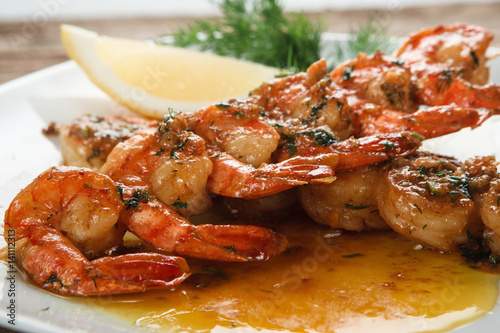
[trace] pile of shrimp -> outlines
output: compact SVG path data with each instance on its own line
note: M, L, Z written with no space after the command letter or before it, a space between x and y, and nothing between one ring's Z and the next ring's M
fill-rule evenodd
M267 214L288 209L298 202L312 219L336 229L355 230L392 229L427 247L443 251L455 251L463 247L486 246L493 256L500 255L500 179L494 157L477 157L461 163L451 158L417 151L422 140L481 125L487 118L500 112L500 88L488 82L486 50L493 37L489 31L476 26L456 24L426 29L411 36L391 55L378 52L370 56L362 54L328 72L324 59L312 64L306 72L275 79L255 89L246 100L234 100L209 106L189 115L170 112L160 121L133 116L83 116L64 126L60 133L64 166L53 167L41 174L15 197L5 214L4 235L14 234L22 246L16 253L17 263L37 285L54 293L84 296L129 293L179 284L190 275L185 258L237 262L264 261L285 251L288 245L286 237L264 226L191 224L187 217L201 214L211 208L214 197L222 198L227 206L240 213ZM117 254L127 230L156 251Z

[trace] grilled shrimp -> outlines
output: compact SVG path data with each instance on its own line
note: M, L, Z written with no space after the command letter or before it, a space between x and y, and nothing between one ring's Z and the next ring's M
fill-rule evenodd
M110 154L100 172L108 175L121 186L123 200L137 206L124 212L122 222L133 233L145 242L160 250L184 256L217 261L241 261L264 260L285 250L287 243L286 238L268 229L254 226L234 225L193 225L175 211L185 215L199 214L210 207L211 201L205 190L208 177L212 170L212 163L209 159L203 139L186 130L187 123L183 115L173 113L161 122L158 130L142 133L116 146Z
M447 93L439 94L432 90L437 84L425 84L417 89L416 84L422 85L422 82L431 78L431 73L416 83L412 79L410 67L405 62L378 52L371 56L360 54L355 60L347 62L334 69L331 73L332 80L336 82L347 96L353 114L354 136L362 137L380 133L392 133L404 131L413 131L422 135L426 138L432 138L455 132L466 127L478 127L495 112L482 108L500 103L500 95L481 98L483 103L476 103L471 101L478 99L469 97L480 94L485 87L469 90L462 88L463 92L458 92L451 95ZM425 101L418 97L430 94L436 99L433 103L428 97ZM460 84L458 80L450 79L449 83L454 87ZM431 105L431 107L418 108L420 104ZM467 99L471 102L460 102ZM451 87L448 92L452 93Z
M295 156L318 156L322 154L336 154L339 158L335 170L340 171L352 170L388 160L400 156L405 156L415 151L420 145L422 137L408 132L383 134L364 137L362 138L352 138L342 141L338 141L327 131L320 129L314 130L292 131L285 137L282 145L275 154L275 158L280 161L284 161Z
M263 108L263 115L269 123L275 125L277 129L281 127L310 128L327 127L337 140L344 140L353 134L352 115L345 96L336 84L330 78L327 71L326 61L322 59L310 65L306 72L288 76L264 84L250 93L249 100Z
M488 47L493 38L493 34L488 30L478 26L457 23L452 25L446 26L441 25L434 28L427 28L411 35L392 54L409 65L410 65L413 74L420 77L429 71L434 71L444 69L448 69L460 74L463 79L473 84L482 85L487 84L489 77L489 72L486 66L487 59L485 55Z
M500 112L500 87L495 84L488 84L489 71L486 65L486 51L493 37L492 33L484 28L472 25L455 24L448 26L441 26L425 29L409 37L398 49L394 51L393 55L408 64L412 72L415 89L415 99L417 103L429 105L445 105L453 103L461 107L487 108L496 113Z
M224 196L251 199L272 195L309 182L331 182L338 159L336 154L324 153L316 156L300 157L278 162L274 161L273 154L276 150L280 141L280 135L274 126L263 116L264 110L253 102L230 101L229 103L210 106L199 111L189 118L190 127L205 140L213 165L213 170L208 179L207 188L210 192Z
M498 164L494 157L475 157L461 163L451 158L420 152L353 171L338 172L336 181L326 185L311 185L298 189L298 198L305 211L316 221L337 228L356 231L390 228L426 247L443 251L453 251L463 248L477 249L485 241L493 254L500 255L498 243L500 232L500 211L499 207L500 183L497 168Z
M184 259L153 253L139 253L95 258L102 255L105 250L121 244L126 229L119 221L124 208L117 186L110 178L87 169L68 167L54 167L44 172L14 198L5 215L4 236L15 234L16 242L25 244L17 253L17 262L38 285L49 291L65 295L99 295L137 292L154 287L168 287L178 284L188 277L189 269Z
M479 235L483 227L475 208L475 204L468 187L468 178L458 162L451 159L430 155L418 155L410 159L398 159L387 172L382 182L377 200L380 214L392 229L426 246L443 251L454 251L469 241L468 235Z
M65 166L67 165L90 168L97 171L102 167L112 149L119 143L131 137L136 133L147 128L153 128L158 126L158 122L141 117L128 115L114 116L107 116L103 117L91 115L83 115L70 122L61 128L60 138L61 142L61 152Z
M317 222L328 225L332 228L356 231L366 230L389 229L387 225L378 213L377 196L379 190L378 186L386 168L376 165L372 165L367 167L346 171L336 173L336 180L330 184L322 185L311 184L297 189L297 194L300 204L309 216Z

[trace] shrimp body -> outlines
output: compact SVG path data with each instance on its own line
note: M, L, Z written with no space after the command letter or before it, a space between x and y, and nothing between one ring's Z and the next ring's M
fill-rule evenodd
M237 160L243 163L252 165L257 168L263 163L269 162L271 155L277 147L279 139L279 135L276 129L263 120L261 115L263 109L252 103L247 103L235 101L210 106L199 111L192 116L189 120L190 126L196 134L202 137L206 142L209 147L217 147L213 151L222 151L227 153Z
M481 27L467 24L455 24L447 26L438 26L434 28L427 28L409 36L401 46L394 51L393 55L411 66L413 74L420 76L430 70L450 69L456 73L460 72L463 79L473 84L484 85L488 80L488 71L485 65L486 61L485 53L493 37L491 32Z
M207 179L212 170L212 164L206 150L204 141L198 136L186 130L187 123L183 115L174 115L161 122L158 128L141 133L121 143L114 148L100 172L108 175L114 180L130 188L146 190L153 196L185 216L199 215L211 207L211 201L205 190Z
M409 160L401 159L400 164L389 169L381 185L380 193L377 199L380 214L387 224L396 231L426 246L443 251L452 251L467 243L468 239L467 234L477 234L477 230L473 230L478 217L475 213L474 201L465 186L467 178L453 161L433 156L422 156Z
M404 131L412 131L420 134L427 138L432 138L455 132L466 127L477 127L493 114L498 105L500 94L494 85L487 86L470 89L465 87L462 81L449 75L445 77L441 72L437 74L428 74L417 79L411 77L411 67L401 60L387 56L379 52L371 56L361 54L354 60L341 65L331 72L332 80L338 83L344 90L353 113L354 135L358 137L362 137L380 133L394 133ZM432 106L418 109L420 104ZM487 110L483 107L489 108L493 110ZM445 73L451 73L449 69Z
M310 217L317 222L328 225L332 228L356 231L367 230L388 229L387 225L378 213L378 207L376 198L379 190L378 186L384 173L384 169L378 165L347 171L336 173L336 180L330 184L313 184L303 187L299 187L297 191L300 204Z
M125 212L121 221L128 229L142 240L159 250L176 254L182 256L221 261L241 261L264 260L285 250L287 243L286 238L267 229L255 226L232 225L193 225L180 215L193 215L201 213L210 207L211 201L205 189L209 175L213 174L211 161L207 153L204 141L198 136L187 130L187 123L183 115L171 115L164 120L156 131L135 136L115 147L101 170L122 186L123 201L135 204Z
M288 76L264 84L251 92L249 100L263 108L265 117L269 123L276 124L278 129L282 127L301 127L305 128L318 127L327 127L332 134L339 140L347 139L353 133L352 116L346 98L340 89L330 78L327 71L326 61L322 59L310 65L306 72Z
M351 103L356 110L360 107L355 104L366 102L375 104L383 108L389 108L405 112L410 112L415 109L410 98L411 72L409 68L402 62L397 59L387 56L380 52L376 52L373 56L368 56L363 53L358 54L357 58L342 64L334 69L330 74L331 79L341 87L348 96L355 96L350 98Z
M258 169L235 160L226 154L220 153L217 157L213 158L214 166L214 171L211 173L207 183L207 188L210 192L228 197L250 199L255 199L276 194L300 185L304 185L310 183L331 183L334 179L334 169L338 162L338 154L319 154L309 157L303 156L299 156L276 163L268 164L263 164Z
M500 111L500 87L493 83L482 85L475 85L468 82L459 77L448 70L444 70L436 73L430 73L419 79L416 83L416 87L415 98L419 103L429 105L450 105L455 104L461 107L478 108L485 108L489 109L497 115Z
M384 133L395 133L407 131L418 133L427 139L437 137L456 132L467 127L475 128L479 126L493 114L488 109L482 108L478 108L460 107L452 103L447 105L435 106L419 110L412 113L406 113L394 110L376 108L359 113L358 121L362 124L359 134L360 137L364 137Z
M190 274L184 259L157 254L140 253L89 260L99 255L108 249L121 244L125 229L119 222L120 215L124 207L117 187L110 178L87 169L64 167L54 167L44 172L14 198L5 215L5 235L9 235L9 230L14 230L17 243L25 239L25 244L18 252L16 259L18 263L37 284L50 291L65 295L100 295L136 292L155 287L169 287L181 282Z
M327 131L319 130L308 130L297 132L292 132L286 137L282 146L275 154L275 158L281 161L298 156L317 156L321 154L335 154L339 156L338 162L335 168L336 171L341 171L352 170L388 160L400 156L405 156L415 151L420 146L421 138L408 132L383 134L364 137L362 138L352 138L342 141L336 141Z
M65 165L67 165L90 168L97 171L102 167L112 149L119 143L131 137L136 133L148 128L152 128L157 127L158 122L137 116L130 116L126 115L101 117L89 115L83 115L62 127L60 135L61 145L61 152Z

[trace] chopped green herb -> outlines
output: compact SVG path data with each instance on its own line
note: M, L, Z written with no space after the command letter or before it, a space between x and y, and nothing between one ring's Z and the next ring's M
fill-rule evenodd
M386 139L387 140L382 141L381 144L382 144L388 149L394 149L395 147L394 143L391 142Z
M474 64L473 69L477 68L479 65L479 60L474 50L472 50L471 49L470 54L473 59Z
M182 47L195 46L204 51L210 51L220 55L236 57L280 68L288 68L297 71L303 71L312 63L320 59L319 50L322 28L322 24L310 19L305 15L300 13L285 14L282 6L278 0L258 0L251 2L243 0L225 0L216 3L224 16L219 20L197 20L192 24L175 32L171 42L160 38L155 41L160 44L171 44Z
M417 139L422 141L425 140L425 137L422 135L416 132L412 132L412 136Z
M421 214L422 214L422 210L420 208L417 204L413 204Z
M351 74L354 68L354 66L345 66L343 71L342 76L345 81L347 81L351 78Z
M430 181L428 181L427 180L426 185L430 193L435 196L439 196L441 192L440 191L434 183Z
M243 118L245 115L244 111L241 110L237 110L234 115L235 115L236 118L239 119Z
M177 202L172 203L172 206L180 208L187 208L188 204L187 206L187 203L179 201L175 201Z
M346 203L345 206L345 207L349 209L358 210L365 209L371 207L368 205L354 205Z
M130 201L126 201L123 197L123 187L119 186L117 186L120 196L122 202L127 208L128 209L132 207L132 208L136 208L142 200L147 202L152 197L148 190L147 189L143 190L135 190L131 197Z
M447 69L442 71L438 79L437 83L437 87L438 93L443 93L447 91L451 85L453 81L453 73L451 70Z
M222 102L222 103L215 104L216 107L219 108L228 108L232 105L231 104Z
M295 144L295 137L293 136L288 136L287 135L285 144L284 146L285 148L288 152L291 158L293 156L297 153L297 148Z
M320 111L325 108L326 104L327 106L327 102L326 100L322 100L321 102L316 105L311 107L311 117L316 117L319 112Z
M182 151L184 147L189 140L189 138L186 138L182 143L173 147L170 153L170 158L174 159L178 159L178 158L175 154L176 151Z

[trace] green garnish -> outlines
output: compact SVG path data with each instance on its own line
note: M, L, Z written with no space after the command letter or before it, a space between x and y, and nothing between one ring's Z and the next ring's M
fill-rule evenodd
M393 143L386 139L387 140L385 140L380 143L382 144L388 149L394 149L395 147L394 143Z
M435 196L439 196L441 192L440 191L437 186L433 182L429 181L426 182L427 188L428 188L430 193Z
M303 71L308 68L310 64L320 59L320 42L324 24L319 20L310 18L303 13L284 13L283 5L277 0L257 0L252 2L241 0L224 0L216 4L222 13L222 19L211 19L196 20L191 24L176 31L170 39L161 36L154 41L159 44L183 47L191 47L204 51L208 51L221 55L244 59L270 66L287 69L291 72ZM388 26L378 26L374 20L370 19L365 25L351 31L352 37L345 48L339 45L324 56L332 66L342 61L353 58L360 52L372 53L378 50L389 51L389 40L386 34Z
M174 33L173 45L182 47L195 46L204 51L211 51L217 54L244 59L279 68L293 68L299 71L303 71L312 63L320 59L319 46L322 29L321 24L313 21L302 13L293 13L285 15L283 7L277 0L258 0L251 2L240 0L224 0L217 4L223 15L222 20L197 20L192 24ZM160 40L156 43L164 43Z
M291 158L293 156L297 153L297 148L295 144L295 137L293 136L288 136L287 135L286 140L284 147L288 152Z
M362 26L361 26L356 29L351 29L351 37L348 43L348 48L346 49L339 48L337 55L338 61L342 61L355 58L360 51L368 54L372 54L378 50L385 51L389 51L390 47L390 42L387 36L388 25L379 25L373 18L369 18L367 22Z
M127 211L130 208L136 208L139 204L141 201L146 202L150 199L151 199L152 196L147 189L142 190L140 189L136 189L132 195L129 201L126 201L123 196L123 187L121 186L117 186L117 188L119 192L122 203L127 207Z
M345 206L346 208L355 210L359 210L369 208L369 205L354 205L346 203Z
M172 206L180 208L187 208L188 204L187 206L187 203L179 201L175 201L177 202L172 203Z
M185 148L184 147L189 140L189 138L186 138L183 142L178 145L177 145L173 147L170 153L170 158L173 159L178 159L178 158L175 154L176 151L181 151Z

